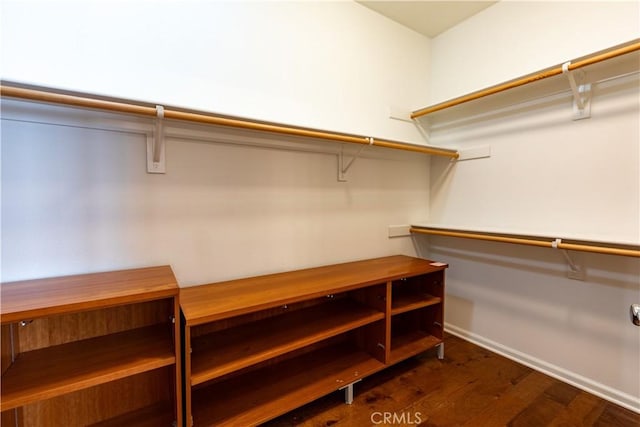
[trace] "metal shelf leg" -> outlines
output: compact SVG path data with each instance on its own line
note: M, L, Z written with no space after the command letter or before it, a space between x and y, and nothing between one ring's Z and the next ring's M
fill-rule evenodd
M353 389L354 384L361 381L362 380L358 380L345 386L340 388L339 390L344 390L345 403L349 405L353 403L354 393L354 387Z

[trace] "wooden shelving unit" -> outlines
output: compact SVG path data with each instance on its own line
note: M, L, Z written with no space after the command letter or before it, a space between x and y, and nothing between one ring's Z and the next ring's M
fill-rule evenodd
M444 299L444 265L432 265L431 261L403 256L394 256L185 288L180 291L184 340L186 426L258 425L331 392L345 388L351 393L355 382L401 360L442 344L442 319Z
M304 310L300 310L226 329L196 338L192 342L193 349L191 377L192 386L238 370L340 334L384 318L384 314L356 303L340 302L332 304L323 304Z
M384 368L384 364L355 346L344 343L334 345L257 370L233 377L226 381L219 382L193 392L194 425L221 426L251 426L266 422L276 416L291 410L361 378Z
M2 424L22 426L77 426L96 425L161 426L182 425L180 330L177 320L179 311L177 283L169 266L148 268L7 283L2 284L1 318L2 326L2 375L0 408L2 412Z
M390 362L395 363L420 353L441 343L443 338L444 304L444 270L430 274L403 278L392 282L391 327Z

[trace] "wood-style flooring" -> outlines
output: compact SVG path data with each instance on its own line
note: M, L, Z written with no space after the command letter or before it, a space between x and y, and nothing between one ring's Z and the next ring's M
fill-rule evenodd
M345 405L341 392L334 393L267 423L268 427L301 426L458 426L480 427L491 426L609 426L640 427L640 415L463 340L448 334L445 339L445 360L436 359L434 350L389 368L356 384L353 405Z

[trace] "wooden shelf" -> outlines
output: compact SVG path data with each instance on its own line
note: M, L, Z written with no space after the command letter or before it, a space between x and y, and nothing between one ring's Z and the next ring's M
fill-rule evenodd
M442 302L442 298L425 293L399 293L395 289L392 298L392 315L398 314L425 307L432 305L438 304Z
M361 288L410 276L430 273L443 270L444 266L432 266L428 260L402 256L387 257L308 269L185 288L180 290L180 303L187 326L192 326L273 307Z
M421 353L434 347L442 343L442 339L433 336L423 331L415 330L417 331L406 332L399 335L392 335L390 357L390 364L394 364L403 360Z
M193 391L193 414L195 426L248 426L263 423L280 415L382 369L386 366L365 352L349 345L336 345L309 353L299 357L199 389Z
M4 324L41 317L70 313L146 301L175 296L179 292L173 272L169 266L146 268L70 276L3 283L0 289L1 299L0 321Z
M192 349L191 385L196 385L237 370L349 331L384 318L384 313L372 309L347 298L320 304L319 305L213 333L192 340Z
M161 325L136 329L123 332L21 353L16 360L2 376L2 399L0 406L2 411L104 383L177 363L171 339L171 332L168 327Z
M90 427L156 427L163 426L170 427L175 419L173 412L173 403L169 402L163 402L157 404L142 408L136 411L131 412L97 423L91 425Z

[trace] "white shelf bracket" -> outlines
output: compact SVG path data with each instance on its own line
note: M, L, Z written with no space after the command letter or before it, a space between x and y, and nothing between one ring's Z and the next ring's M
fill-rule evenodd
M562 65L562 72L567 76L574 100L573 103L573 120L579 120L589 118L591 117L591 84L583 84L577 85L574 72L569 70L571 62L569 61ZM580 71L582 78L584 75L584 71Z
M564 257L567 264L567 277L571 279L580 280L585 281L585 271L583 267L572 258L567 250L562 249L560 250ZM552 243L552 248L558 249L562 239L556 238Z
M147 135L147 173L165 173L165 149L164 126L164 107L158 104L156 107L157 116L155 124L155 129L152 135Z
M338 156L338 182L347 182L346 175L347 172L357 159L365 148L374 144L374 138L370 137L368 139L369 143L362 145L354 156L345 164L344 151L344 144L342 147L340 152Z

